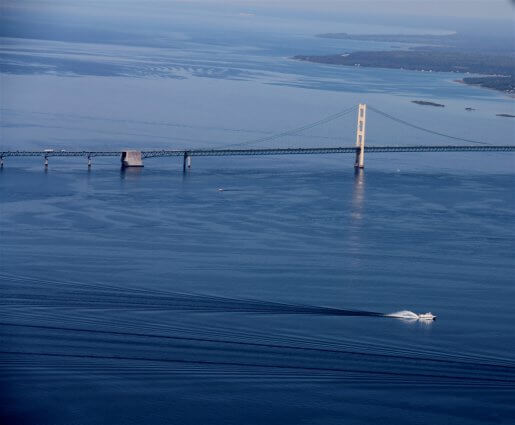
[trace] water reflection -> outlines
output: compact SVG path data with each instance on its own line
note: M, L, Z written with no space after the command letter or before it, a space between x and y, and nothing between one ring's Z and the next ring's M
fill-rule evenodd
M142 173L143 167L121 167L120 170L120 176L122 180L131 179L138 179Z
M351 219L353 226L363 219L363 211L365 192L365 177L364 170L359 168L355 168L354 182L353 189L351 207Z
M362 235L363 219L364 215L363 211L365 198L365 186L364 169L355 169L354 182L352 190L352 196L350 204L350 219L348 235L348 249L350 253L354 254L351 258L352 266L358 269L362 267L360 254L362 253Z

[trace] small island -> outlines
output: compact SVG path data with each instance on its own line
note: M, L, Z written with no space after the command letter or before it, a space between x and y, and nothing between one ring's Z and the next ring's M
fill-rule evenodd
M503 117L510 117L515 118L515 115L514 115L503 113L499 114L496 114L496 116Z
M446 107L444 106L446 105L433 102L420 100L413 100L410 102L420 105L428 106L441 107Z

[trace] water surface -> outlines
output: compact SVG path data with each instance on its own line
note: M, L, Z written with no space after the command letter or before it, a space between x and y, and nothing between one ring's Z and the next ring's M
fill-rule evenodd
M193 169L183 176L178 158L146 160L144 169L120 171L118 158L95 158L89 172L83 159L52 158L46 173L39 158L7 158L0 174L0 333L0 374L2 413L6 423L71 424L184 423L238 424L443 423L467 424L513 423L515 378L515 341L513 329L514 161L512 154L367 154L365 171L355 175L351 155L247 158L193 158ZM315 39L314 32L353 30L336 23L262 19L253 27L237 14L221 32L209 19L177 21L156 40L142 32L120 41L120 33L49 36L36 24L30 38L2 37L2 149L45 149L200 148L244 142L311 122L363 101L420 125L455 135L500 144L513 142L514 121L494 115L513 112L513 101L501 94L454 83L460 75L335 67L291 61L294 54L330 53L344 49L400 48L383 44ZM353 146L355 113L325 126L258 146ZM369 113L367 144L446 144L450 141L406 128ZM405 321L380 316L405 309L437 314L436 322ZM445 109L412 105L412 98L446 103Z

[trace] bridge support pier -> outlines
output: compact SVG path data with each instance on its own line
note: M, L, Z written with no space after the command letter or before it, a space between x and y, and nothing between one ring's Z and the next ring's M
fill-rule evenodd
M128 167L143 167L142 156L142 152L140 151L129 150L127 151L122 151L121 158L122 168Z
M183 161L183 173L185 173L187 169L190 169L191 167L191 156L190 156L188 151L186 151L184 152Z
M355 168L364 168L364 153L365 141L366 119L366 104L359 104L358 111L357 129L356 136L356 149Z

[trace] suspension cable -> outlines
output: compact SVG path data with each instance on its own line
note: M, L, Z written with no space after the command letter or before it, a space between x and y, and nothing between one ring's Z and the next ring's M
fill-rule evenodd
M251 140L245 142L229 144L218 147L223 148L238 146L243 146L252 144L256 144L265 142L272 141L281 137L297 134L301 132L335 120L348 114L356 110L358 106L352 106L352 107L331 115L319 120L305 125L297 128L292 129L279 133L269 136Z
M416 125L409 122L393 116L378 109L372 106L367 105L369 109L387 118L399 123L421 131L440 136L451 139L456 140L477 144L487 145L491 145L491 143L470 139L454 136L439 132Z

